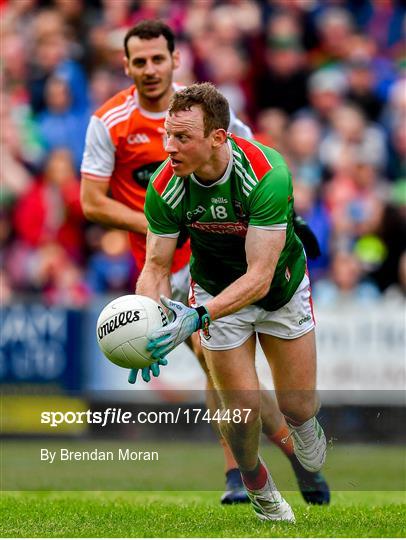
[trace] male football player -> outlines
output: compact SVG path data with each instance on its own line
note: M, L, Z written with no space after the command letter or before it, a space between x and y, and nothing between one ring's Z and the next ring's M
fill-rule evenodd
M259 439L261 431L261 391L255 364L255 346L258 338L272 372L279 407L288 423L296 457L305 470L316 473L323 467L326 453L326 437L316 418L319 406L316 390L316 345L310 287L303 246L293 227L293 191L291 175L281 155L271 148L228 133L229 109L227 100L209 83L193 85L175 93L171 100L165 122L167 159L151 178L144 208L148 222L146 262L137 284L137 293L159 298L172 315L172 323L151 333L148 347L154 358L162 358L199 329L207 368L226 412L232 415L237 411L250 411L243 421L239 414L220 423L221 432L232 450L256 515L262 520L295 521L292 509L278 491L259 453ZM191 236L191 307L169 299L170 285L168 278L180 230L186 226Z

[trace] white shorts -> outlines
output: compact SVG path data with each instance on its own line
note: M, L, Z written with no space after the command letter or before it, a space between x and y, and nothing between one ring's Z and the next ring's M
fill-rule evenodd
M182 268L175 273L171 275L170 279L172 292L171 298L174 300L179 301L188 306L188 298L191 280L190 275L190 270L189 263Z
M249 305L232 314L226 316L212 322L209 327L210 339L205 338L202 332L199 332L202 346L211 350L226 350L235 348L241 345L256 333L269 335L284 339L295 339L311 331L315 326L310 284L308 276L306 273L303 279L290 301L277 311L268 311L256 305ZM189 294L189 302L191 306L206 304L213 296L208 293L194 282L192 284Z

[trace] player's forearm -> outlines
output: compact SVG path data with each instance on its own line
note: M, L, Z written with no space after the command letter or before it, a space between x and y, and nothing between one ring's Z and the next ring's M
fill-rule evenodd
M267 295L269 291L273 275L268 274L263 277L258 277L259 272L253 269L242 276L230 285L219 294L209 301L205 305L208 310L212 320L228 315L237 311L248 305L253 304Z
M147 296L154 299L159 302L161 294L171 298L170 272L149 264L147 261L137 281L136 290L136 294Z
M106 196L103 200L99 201L98 204L82 202L83 211L87 219L108 227L112 227L142 234L146 234L147 230L147 221L143 212L132 209L120 202Z
M146 262L137 283L136 289L136 293L150 297L158 301L161 294L171 297L170 272L176 245L177 239L170 237L162 237L153 233L148 231L146 242Z

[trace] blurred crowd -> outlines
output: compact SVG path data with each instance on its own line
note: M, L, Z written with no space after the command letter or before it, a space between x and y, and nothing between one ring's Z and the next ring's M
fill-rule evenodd
M86 129L92 111L118 91L132 84L123 73L123 38L128 27L145 18L161 18L176 31L182 61L174 79L179 82L212 81L222 91L237 114L252 127L256 139L275 148L285 156L294 176L295 210L306 219L319 239L323 256L309 263L316 300L322 306L350 298L366 304L380 298L394 298L403 301L406 290L406 71L405 54L406 2L398 0L53 0L0 0L1 34L0 138L1 154L0 234L1 246L0 293L3 302L8 303L20 295L38 295L51 304L79 307L87 304L95 294L131 291L138 273L129 251L126 232L105 229L85 221L80 206L80 166Z

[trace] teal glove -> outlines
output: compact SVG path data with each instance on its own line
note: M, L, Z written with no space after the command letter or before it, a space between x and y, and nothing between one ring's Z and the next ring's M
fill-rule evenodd
M145 382L149 382L151 379L150 371L154 375L152 376L157 377L160 375L160 365L165 366L169 363L165 358L161 358L156 362L147 367L141 369L142 378ZM140 369L131 369L129 374L128 381L131 384L135 384L139 370Z
M148 341L147 350L151 352L153 358L162 358L192 335L197 330L202 329L207 339L211 338L208 329L210 322L210 317L208 311L203 305L196 308L190 308L179 302L174 301L161 295L161 302L170 312L171 323L153 332L148 337Z

